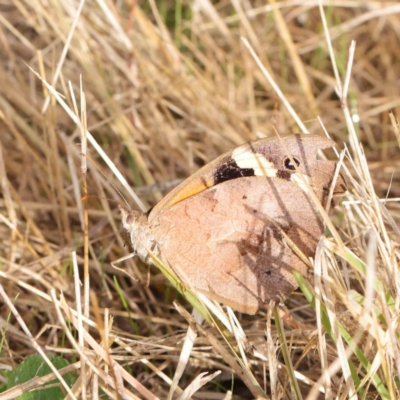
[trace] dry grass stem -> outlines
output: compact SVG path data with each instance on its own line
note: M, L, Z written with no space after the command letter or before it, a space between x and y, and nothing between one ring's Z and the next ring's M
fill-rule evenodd
M399 310L400 306L400 161L399 86L400 6L397 1L317 0L190 2L155 1L141 2L7 0L0 4L0 312L0 399L10 399L49 387L61 388L62 398L75 399L291 399L400 398ZM322 204L316 204L327 225L326 234L319 243L314 259L304 258L313 276L308 281L296 275L301 288L279 304L267 304L254 317L237 313L186 287L187 295L202 310L191 315L191 304L170 285L158 268L149 268L133 257L122 230L118 205L126 202L126 208L148 210L181 181L220 154L252 139L300 131L328 136L337 143L336 149L324 151L322 157L339 162L334 181L342 174L350 188L343 198L328 195L335 209L329 217ZM42 377L35 374L13 386L11 375L36 352L50 368ZM68 365L57 370L55 356Z

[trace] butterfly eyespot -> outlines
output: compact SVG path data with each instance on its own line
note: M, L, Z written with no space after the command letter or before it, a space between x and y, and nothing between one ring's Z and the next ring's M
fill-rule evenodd
M295 170L296 168L293 164L292 162L293 160L297 167L300 165L300 161L297 158L293 157L292 157L292 160L289 157L286 157L284 161L284 167L289 170Z

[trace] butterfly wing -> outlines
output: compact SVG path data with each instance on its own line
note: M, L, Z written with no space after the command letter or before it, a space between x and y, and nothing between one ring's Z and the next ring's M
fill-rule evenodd
M272 218L284 233L296 244L306 257L313 256L319 237L323 234L324 226L310 198L298 185L289 181L256 177L246 177L222 183L165 210L156 219L155 236L163 262L170 266L185 283L205 293L210 297L243 312L254 313L262 303L287 295L298 286L291 272L296 269L303 275L307 275L307 267L285 242L280 231L271 221Z
M282 160L286 158L288 154L297 154L301 157L315 159L318 150L330 147L335 143L325 137L314 134L302 135L298 134L296 135L283 135L280 137L273 137L265 138L248 143L238 147L234 150L224 154L206 165L179 185L169 193L152 209L151 215L155 216L164 209L172 206L177 203L208 189L225 181L248 176L254 176L275 177L278 171L282 170ZM331 171L331 165L328 169ZM307 174L311 175L307 170Z
M261 304L291 293L297 285L291 271L296 270L307 275L307 267L284 239L285 234L307 257L314 256L317 242L324 231L324 224L309 193L312 189L324 206L332 182L336 163L317 159L317 150L332 146L333 142L317 135L292 135L281 138L264 139L241 146L210 163L182 183L153 208L141 229L146 240L154 244L151 248L189 287L193 287L241 312L254 313ZM142 241L135 231L136 222L133 217L131 236L134 249L138 250ZM347 187L340 174L333 193L343 193ZM151 246L144 246L144 253Z

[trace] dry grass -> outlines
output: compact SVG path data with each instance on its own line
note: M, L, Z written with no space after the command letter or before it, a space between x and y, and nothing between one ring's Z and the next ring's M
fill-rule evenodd
M175 391L176 398L194 381L195 399L295 398L400 398L399 313L399 203L378 200L400 197L399 148L400 72L399 68L400 6L397 2L335 0L322 1L341 83L351 76L346 106L333 71L317 0L271 2L163 2L122 2L86 1L79 16L78 1L6 0L0 3L0 191L0 220L1 370L12 369L32 353L40 351L66 356L79 378L69 398L167 398L189 325L196 329L190 332L182 353L190 358ZM322 125L342 150L347 145L344 167L350 190L334 214L332 234L321 243L316 256L314 289L298 291L280 308L266 308L255 316L237 315L221 309L220 321L235 325L235 339L224 329L205 323L200 327L182 306L191 307L170 288L155 267L147 287L147 267L132 259L119 266L125 271L114 270L109 263L127 254L117 207L120 198L113 185L129 196L89 140L86 157L82 157L85 127L148 207L154 204L170 186L152 186L187 177L205 163L238 144L274 132L298 132L301 128L268 82L240 37L245 37L308 131L323 133ZM53 85L80 120L76 124L29 67ZM37 378L0 395L1 399L11 398L39 386ZM346 74L351 40L357 41L351 72ZM202 387L201 374L223 371ZM133 282L123 271L139 279Z

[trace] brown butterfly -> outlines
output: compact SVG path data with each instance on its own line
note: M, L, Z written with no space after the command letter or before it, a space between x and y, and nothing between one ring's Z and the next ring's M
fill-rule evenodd
M163 263L177 274L183 283L239 311L254 314L262 303L290 294L298 286L291 270L299 271L305 277L309 269L288 243L288 239L307 257L313 257L319 239L324 233L324 223L308 191L313 190L319 201L325 206L337 163L330 161L316 159L318 150L334 146L334 142L324 137L311 135L291 135L258 140L241 146L223 155L206 165L174 189L147 213L122 209L123 226L129 234L134 251L144 262L150 263L149 251L160 258ZM334 195L345 193L347 185L340 174L333 190Z

